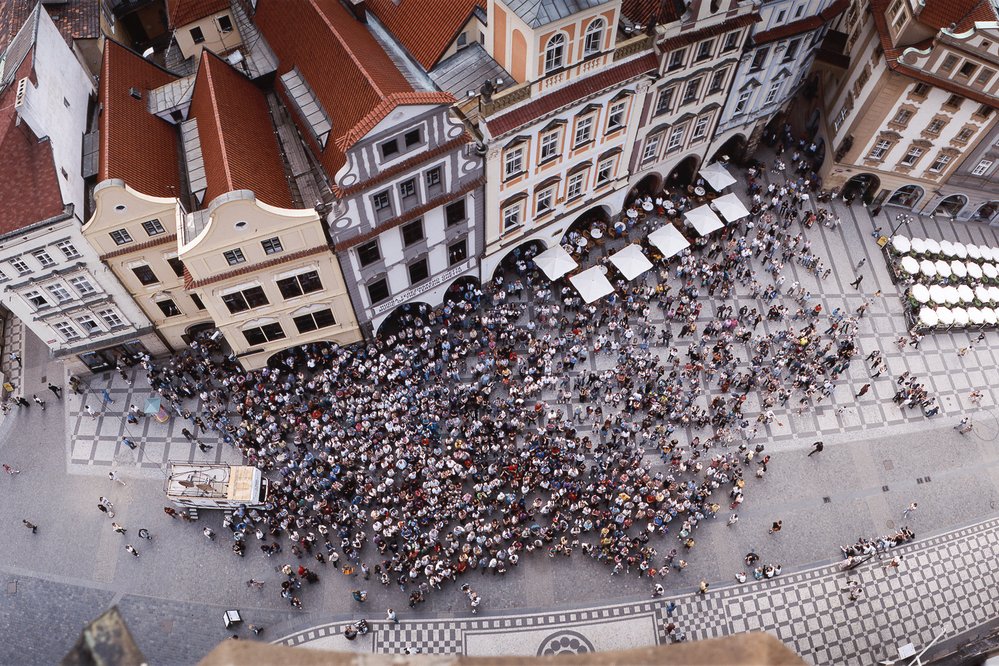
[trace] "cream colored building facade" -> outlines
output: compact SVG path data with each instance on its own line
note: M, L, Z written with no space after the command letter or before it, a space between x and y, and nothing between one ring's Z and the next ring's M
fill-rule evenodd
M183 25L174 26L174 38L181 53L184 58L199 58L203 49L222 54L240 46L243 42L235 16L230 7L220 10Z

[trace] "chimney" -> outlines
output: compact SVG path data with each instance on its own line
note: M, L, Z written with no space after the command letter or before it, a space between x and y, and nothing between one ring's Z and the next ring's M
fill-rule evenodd
M366 23L366 4L365 0L344 0L348 8L357 20L362 23Z

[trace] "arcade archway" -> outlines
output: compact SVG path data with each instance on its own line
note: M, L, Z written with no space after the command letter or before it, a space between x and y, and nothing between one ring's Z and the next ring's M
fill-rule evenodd
M972 221L990 223L996 216L999 211L999 202L995 201L990 201L980 206L972 216L970 219Z
M954 194L942 199L937 205L933 211L932 215L943 214L952 217L956 217L960 212L968 203L968 199L965 195L959 194Z
M699 158L695 155L690 155L679 162L672 170L666 178L666 187L671 190L680 189L685 188L693 182L699 163Z
M913 208L924 196L924 192L923 188L917 185L910 184L897 189L889 198L885 204L909 208Z
M844 185L841 192L844 201L851 201L859 197L864 203L869 204L873 199L880 186L880 179L874 174L858 174L850 178Z
M429 323L432 307L424 302L412 302L402 304L393 310L381 323L377 331L377 336L384 340L393 335L414 324L425 325Z
M662 191L663 183L663 179L660 174L653 172L643 177L630 191L625 204L629 205L637 198L648 196L656 196Z
M741 134L736 134L725 141L714 154L711 161L728 161L737 165L742 165L746 159L747 139Z
M492 278L507 272L512 272L518 274L522 272L520 268L521 262L527 262L533 257L547 249L545 243L539 239L534 239L521 244L514 248L503 257L493 272Z

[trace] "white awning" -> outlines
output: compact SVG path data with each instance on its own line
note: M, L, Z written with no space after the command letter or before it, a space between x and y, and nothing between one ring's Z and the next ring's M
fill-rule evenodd
M970 303L974 301L975 296L970 286L966 284L962 284L957 287L957 291L960 298L962 302L966 303Z
M702 169L699 173L713 189L719 192L726 187L735 183L736 180L721 163L715 162Z
M995 325L999 322L999 318L994 308L982 308L982 314L986 324Z
M535 263L551 280L555 280L561 277L578 266L577 262L573 258L560 244L555 246L537 255L533 259Z
M967 309L969 320L972 324L979 325L985 323L985 317L983 313L979 308L975 307L969 307Z
M982 279L983 273L980 265L969 261L966 265L968 275L977 280Z
M630 244L621 250L611 255L609 259L618 269L627 280L631 280L651 269L653 265L644 254L639 246L635 244Z
M939 323L946 326L951 326L954 322L953 314L949 308L943 307L938 307L935 311Z
M926 286L920 283L914 283L910 289L910 293L917 302L924 304L930 300L929 291Z
M701 236L705 236L724 227L724 225L715 213L710 208L708 205L702 205L685 213L686 220Z
M967 311L963 308L958 307L951 310L955 324L959 326L967 326L969 322L969 316Z
M599 267L593 267L575 275L570 276L569 280L576 288L586 303L592 302L613 292L614 288Z
M909 239L903 236L894 236L891 241L893 248L898 252L903 254L908 253L911 249L911 244Z
M934 311L929 308L922 308L919 313L918 319L923 325L932 327L937 325L938 319Z
M915 258L908 256L901 258L900 264L901 268L907 273L911 275L915 275L919 272L920 268L919 262Z
M664 256L667 259L677 254L689 246L689 243L680 231L671 225L667 225L655 230L647 238Z
M739 198L733 193L728 193L712 201L712 205L716 208L722 217L729 223L734 222L751 214Z

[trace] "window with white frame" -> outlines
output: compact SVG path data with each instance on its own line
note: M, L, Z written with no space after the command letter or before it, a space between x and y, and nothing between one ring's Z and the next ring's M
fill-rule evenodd
M919 147L913 146L907 152L900 162L901 165L908 166L914 165L919 159L924 152L924 149Z
M612 179L616 163L616 157L611 157L599 163L597 167L596 182L598 186L608 183Z
M974 134L975 130L970 127L964 127L959 131L954 140L960 142L966 142L971 139Z
M663 89L659 92L654 113L656 116L669 111L671 107L676 88L671 86Z
M38 289L23 293L23 298L32 306L36 308L44 307L48 305L48 302Z
M833 122L835 132L838 131L846 119L849 114L849 108L844 106L839 112Z
M727 34L724 41L721 51L724 53L734 50L738 47L739 43L740 31L735 31Z
M712 55L714 47L714 40L712 39L699 42L694 60L695 63L710 59Z
M62 252L67 259L72 259L80 257L82 255L69 240L63 240L55 244L58 249Z
M80 295L86 295L95 292L96 290L92 283L88 279L87 277L82 276L79 276L68 279L70 284Z
M697 100L700 86L702 82L702 77L697 77L687 82L683 93L682 104L686 104L691 103Z
M737 115L745 112L752 94L752 91L743 91L739 96L735 105L734 114Z
M767 57L769 54L769 47L761 47L756 50L751 66L752 71L760 70L764 67Z
M942 130L946 123L943 119L934 119L927 127L925 131L930 134L939 134L941 130Z
M938 173L944 170L952 159L952 156L941 153L936 158L929 168L929 171L933 173Z
M559 154L559 130L556 129L546 133L541 136L540 145L540 162L544 163L551 159L553 159Z
M871 150L868 155L868 159L879 160L883 159L892 146L892 142L886 139L882 139L877 141Z
M101 332L101 328L95 320L89 315L84 315L76 318L75 320L87 335L90 335L96 333Z
M142 222L142 226L148 236L156 236L165 233L165 229L159 219L153 219Z
M53 324L53 328L68 341L80 338L81 336L79 331L70 322L57 322Z
M983 159L975 166L971 173L975 176L982 176L986 174L993 165L993 161Z
M120 315L113 309L107 309L99 310L97 313L104 321L107 326L112 329L123 325L124 323Z
M262 248L267 256L279 253L283 251L283 247L279 237L275 237L267 239L261 241Z
M229 265L237 265L246 261L245 255L243 253L240 248L236 248L222 252L223 256Z
M581 196L585 178L585 172L581 172L569 176L567 184L566 199L571 200Z
M906 15L904 10L905 0L895 0L889 7L889 20L891 23L894 30L898 31L904 23L906 19Z
M602 46L605 24L603 20L599 18L592 21L589 25L586 30L584 41L584 56L588 56L600 52Z
M60 303L64 303L71 300L72 296L65 286L57 283L46 287L46 288L56 301Z
M900 109L892 120L893 123L900 124L906 124L912 118L913 114L912 110L904 109Z
M791 40L788 44L785 52L783 60L786 62L794 59L797 55L797 53L801 43L801 38Z
M683 143L684 136L686 129L686 125L674 126L670 132L666 148L666 152L671 152L681 147Z
M118 245L123 245L129 243L133 240L127 230L123 229L119 229L111 232L109 234L113 241Z
M576 125L574 140L574 148L588 143L592 140L593 132L592 132L594 117L591 115L579 119Z
M549 39L545 49L544 72L547 74L559 69L563 66L566 40L565 35L561 33L557 33Z
M31 272L30 266L20 258L14 258L10 260L11 266L21 274L25 274Z
M653 160L657 156L662 137L662 133L658 133L647 138L645 144L641 160L643 163Z
M627 103L624 100L611 105L608 115L608 133L624 127L624 117Z
M765 105L773 103L777 98L779 96L782 85L782 81L778 81L772 83L767 93L764 103Z
M668 65L668 70L672 71L680 69L684 66L687 52L686 48L682 48L674 51L670 55Z
M46 250L37 250L31 253L44 269L45 268L55 265L55 262Z
M522 223L522 206L520 202L506 206L503 211L503 227L504 231L508 231L520 226Z
M723 90L726 77L728 72L728 68L722 68L713 73L709 87L708 94L714 94Z
M710 119L708 116L702 116L696 120L693 126L691 138L692 141L696 141L704 138L707 133L707 129Z
M524 161L523 159L524 149L521 147L507 149L504 158L504 170L505 178L510 178L523 172L524 166Z
M554 187L548 187L538 192L536 196L536 214L541 215L549 212L553 209Z

